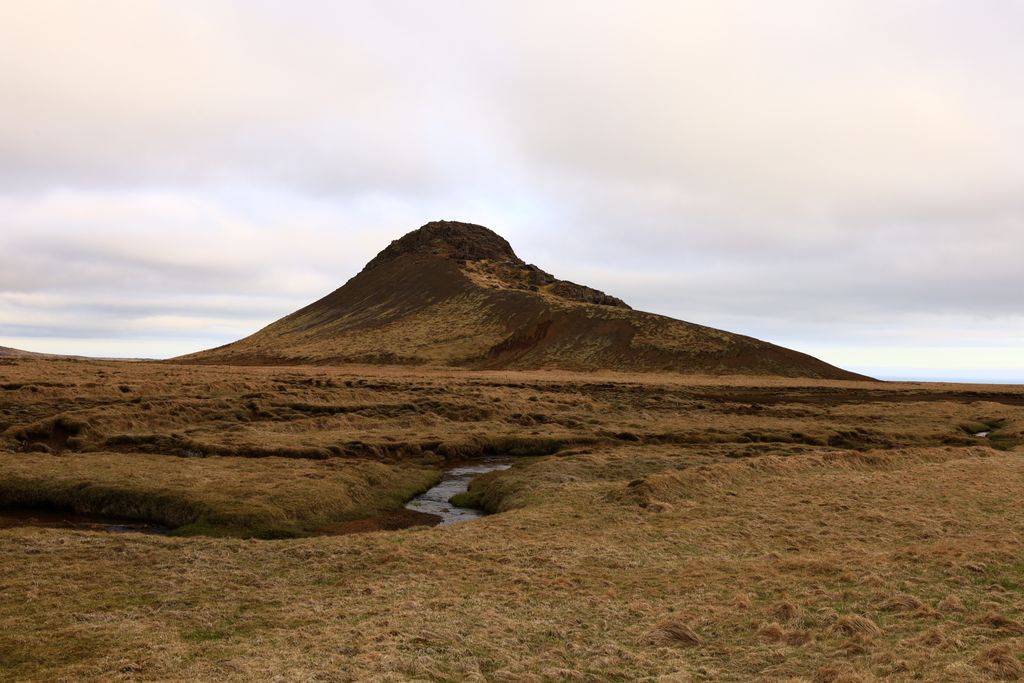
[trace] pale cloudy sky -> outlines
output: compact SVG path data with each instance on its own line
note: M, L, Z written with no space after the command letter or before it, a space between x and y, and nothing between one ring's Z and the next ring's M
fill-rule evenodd
M389 241L430 220L444 218L484 223L509 239L520 255L559 276L599 287L640 308L763 338L878 377L1024 380L1024 4L1011 0L579 1L356 2L0 0L0 345L44 351L100 355L166 357L232 341L340 286Z

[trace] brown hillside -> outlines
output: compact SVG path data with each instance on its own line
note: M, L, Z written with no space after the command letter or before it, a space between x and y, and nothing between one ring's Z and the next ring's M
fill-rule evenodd
M671 371L693 373L737 373L843 379L864 379L807 355L758 340L654 314L635 311L619 299L591 288L562 280L518 258L507 241L487 228L469 223L434 221L390 244L359 273L338 290L235 343L179 358L191 362L235 364L354 363L426 364L478 368L556 368L578 370Z

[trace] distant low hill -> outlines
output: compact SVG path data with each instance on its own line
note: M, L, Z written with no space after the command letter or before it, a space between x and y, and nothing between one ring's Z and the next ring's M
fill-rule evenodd
M145 361L151 359L135 358L99 357L78 355L56 354L33 352L7 347L0 346L0 358L19 359L75 360L90 361L110 361L133 362Z
M320 364L361 363L437 365L482 369L533 369L542 368L794 376L835 379L865 379L810 356L749 337L649 313L635 311L619 299L592 288L562 280L520 259L506 240L484 226L439 220L428 224L393 242L341 288L240 341L176 359L185 362L236 364Z
M36 353L7 347L0 346L0 358L36 358L45 357L45 354Z

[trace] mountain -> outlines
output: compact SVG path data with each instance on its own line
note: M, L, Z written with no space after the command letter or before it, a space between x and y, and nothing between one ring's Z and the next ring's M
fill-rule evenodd
M748 337L632 309L621 300L592 288L562 280L520 259L506 240L481 225L437 220L391 243L340 289L237 342L177 359L186 362L231 364L362 363L442 365L481 369L557 368L575 370L663 371L693 373L774 375L838 379L865 379L804 354Z

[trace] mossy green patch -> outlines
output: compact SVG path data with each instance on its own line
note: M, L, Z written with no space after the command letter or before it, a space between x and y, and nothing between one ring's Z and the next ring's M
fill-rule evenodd
M481 504L479 492L466 491L454 495L449 499L449 503L455 507L468 508L479 508Z

